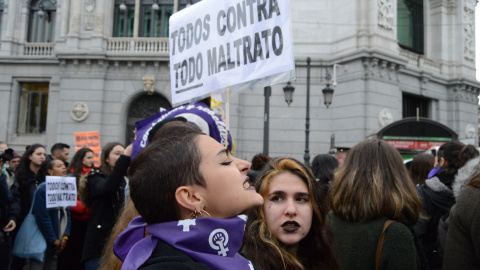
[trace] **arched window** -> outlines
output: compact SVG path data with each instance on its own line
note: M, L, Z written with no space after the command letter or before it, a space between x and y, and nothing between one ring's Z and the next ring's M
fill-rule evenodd
M40 42L49 43L54 42L55 23L56 15L56 8L57 0L32 0L30 4L29 22L27 40L29 42Z
M135 128L135 123L141 120L152 116L160 112L162 108L168 110L172 108L170 103L167 98L162 95L155 93L152 95L148 95L143 93L134 100L131 103L128 110L126 132L126 145L131 143L134 139L134 135L133 131Z
M397 36L399 45L403 48L420 54L424 54L424 31L423 0L397 0Z
M168 37L169 33L168 29L169 27L168 23L170 17L173 13L173 9L175 0L140 0L140 6L138 30L138 37ZM135 16L135 0L115 0L115 8L114 17L115 19L113 35L115 37L133 37ZM201 0L176 0L178 4L179 11L189 5L199 2Z

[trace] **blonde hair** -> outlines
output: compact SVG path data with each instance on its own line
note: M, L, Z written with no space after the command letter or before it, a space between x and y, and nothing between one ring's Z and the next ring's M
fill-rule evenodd
M398 151L390 145L384 141L375 139L362 142L350 149L344 162L337 172L334 183L329 194L328 205L335 215L350 222L359 222L364 223L382 217L386 217L408 225L416 224L420 216L422 205L414 185Z
M268 197L269 185L273 178L281 174L288 172L293 174L301 178L307 186L310 201L312 205L313 212L312 225L308 235L300 241L297 253L293 254L275 237L268 227L262 205L251 213L250 212L247 222L245 238L245 252L257 269L338 269L338 265L333 252L333 242L331 233L325 220L326 208L323 200L324 196L320 186L316 181L310 169L296 160L289 158L277 158L270 161L265 167L261 176L259 176L255 186L257 191L265 198ZM269 254L266 258L263 254Z
M99 270L120 270L123 264L121 260L117 258L113 251L114 243L119 234L125 229L134 218L140 215L136 209L129 195L126 202L126 203L120 214L107 242L104 248L103 253L101 260Z

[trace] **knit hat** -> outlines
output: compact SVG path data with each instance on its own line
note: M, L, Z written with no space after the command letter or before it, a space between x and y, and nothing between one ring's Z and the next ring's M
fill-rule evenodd
M19 158L23 157L17 153L18 152L13 151L13 158L12 159Z

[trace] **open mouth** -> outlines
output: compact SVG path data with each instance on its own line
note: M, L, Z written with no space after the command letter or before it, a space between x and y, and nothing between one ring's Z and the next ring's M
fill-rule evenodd
M247 177L244 182L243 185L244 190L255 190L255 188L254 187L250 185L249 181L249 177Z
M297 231L300 227L300 225L295 221L285 221L281 226L284 231L287 232L291 233Z

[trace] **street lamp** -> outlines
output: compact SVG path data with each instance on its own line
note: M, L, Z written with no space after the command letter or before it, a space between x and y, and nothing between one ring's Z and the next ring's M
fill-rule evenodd
M285 100L287 103L289 107L293 100L293 93L295 89L291 84L290 80L284 88L283 88L285 99Z
M332 102L333 95L334 91L334 89L330 87L330 84L327 84L325 88L322 91L324 98L324 103L328 109L330 105Z
M42 2L39 6L39 10L38 10L37 14L41 19L44 15L43 4Z
M123 2L119 5L119 9L122 11L125 11L127 7L126 6L125 1L121 1Z
M152 6L152 9L156 11L159 10L159 6L157 2L159 1L157 0L155 0Z
M305 142L305 147L304 160L305 164L310 165L309 142L310 111L310 68L311 58L307 56L307 76L306 91L307 89L306 98L306 105ZM324 98L324 103L328 109L332 102L334 90L328 82L326 86L322 91ZM286 101L289 107L293 99L293 92L295 88L294 88L289 81L286 86L283 88ZM333 87L337 86L336 85L336 67L341 65L335 64L333 69L334 69ZM327 74L325 78L330 83L331 77L327 70Z

